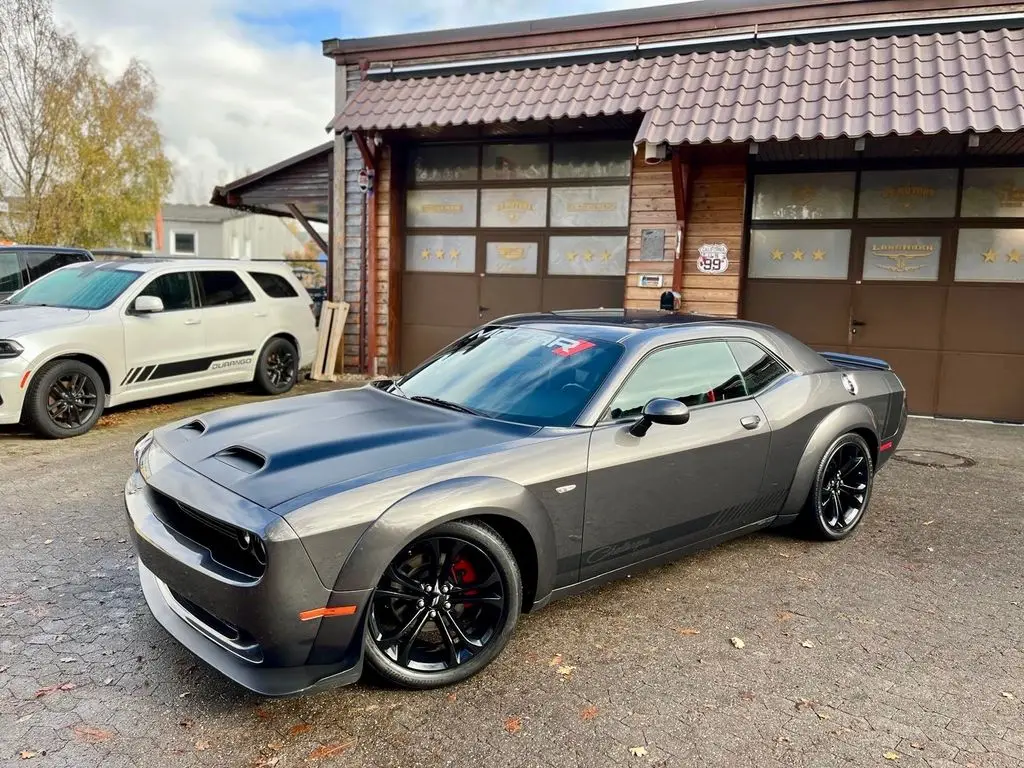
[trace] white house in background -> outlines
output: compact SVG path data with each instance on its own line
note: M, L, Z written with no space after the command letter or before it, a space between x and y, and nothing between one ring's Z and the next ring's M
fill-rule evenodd
M247 213L211 205L165 204L151 228L138 234L133 245L134 250L147 255L210 259L277 260L302 249L308 238L307 234L288 220L279 217Z

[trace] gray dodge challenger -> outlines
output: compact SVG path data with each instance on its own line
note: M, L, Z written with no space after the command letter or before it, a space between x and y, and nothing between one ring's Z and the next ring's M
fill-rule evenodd
M855 530L868 508L874 475L893 453L906 425L905 387L884 361L816 352L779 330L750 322L670 313L596 310L509 316L469 333L399 380L376 381L364 387L229 408L165 426L139 439L125 498L145 598L156 619L188 649L240 685L267 696L290 695L357 681L365 664L393 684L423 689L454 683L479 672L506 647L519 615L571 594L749 532L791 524L824 541L841 540Z

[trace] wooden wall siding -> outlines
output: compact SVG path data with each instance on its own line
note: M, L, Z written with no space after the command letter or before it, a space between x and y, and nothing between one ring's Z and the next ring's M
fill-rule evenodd
M376 339L378 368L380 373L386 373L388 369L389 347L389 303L391 274L391 170L391 149L383 144L378 150L378 164L374 195L377 208L377 231L375 235L377 240L376 311L377 335Z
M363 165L362 157L354 141L346 140L345 145L344 160L341 169L345 177L345 185L343 223L340 227L336 224L336 229L342 229L343 246L336 254L336 271L342 275L343 292L340 297L350 305L343 338L343 364L345 372L358 372L360 359L360 333L362 313L361 294L361 275L363 228L363 194L358 186L358 174ZM347 70L347 93L352 96L360 86L361 74L358 65L348 65ZM337 264L340 257L340 270Z
M672 278L676 247L676 216L670 164L666 162L656 165L645 165L642 151L635 154L632 173L625 301L626 308L643 309L657 309L662 291L671 289ZM664 261L641 261L641 237L643 229L665 229ZM642 274L663 274L663 289L638 287L638 277Z
M690 209L683 249L682 311L738 316L741 275L744 270L743 245L747 171L745 161L708 164L703 164L697 156L697 163L692 167ZM701 274L697 269L698 250L703 243L725 243L729 250L729 267L727 273L720 275Z

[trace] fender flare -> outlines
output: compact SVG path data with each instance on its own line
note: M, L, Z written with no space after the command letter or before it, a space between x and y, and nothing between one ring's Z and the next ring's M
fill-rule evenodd
M509 480L488 476L476 476L446 480L415 491L395 503L364 531L341 569L334 587L334 591L351 591L374 588L388 565L399 551L420 536L444 522L486 515L507 518L521 525L528 533L533 543L537 557L536 587L536 598L543 598L553 589L556 567L556 552L554 528L549 515L538 499L526 488Z
M842 435L855 430L868 430L877 438L879 431L872 411L862 403L848 403L831 412L819 422L808 440L796 470L781 516L790 517L798 515L804 506L813 483L818 466L826 451L833 441Z

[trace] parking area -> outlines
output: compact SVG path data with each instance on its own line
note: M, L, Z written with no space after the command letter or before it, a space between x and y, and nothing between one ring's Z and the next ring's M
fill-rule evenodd
M899 456L879 476L871 509L858 534L843 543L821 545L774 532L746 538L563 602L523 619L508 650L480 676L455 688L417 694L364 684L303 698L270 701L246 693L208 669L166 636L147 611L138 584L121 498L135 437L161 422L248 399L236 391L115 413L84 437L55 444L0 430L0 759L56 766L231 766L259 768L317 765L388 766L759 766L905 766L1006 768L1024 763L1024 429L1007 426L912 419Z

